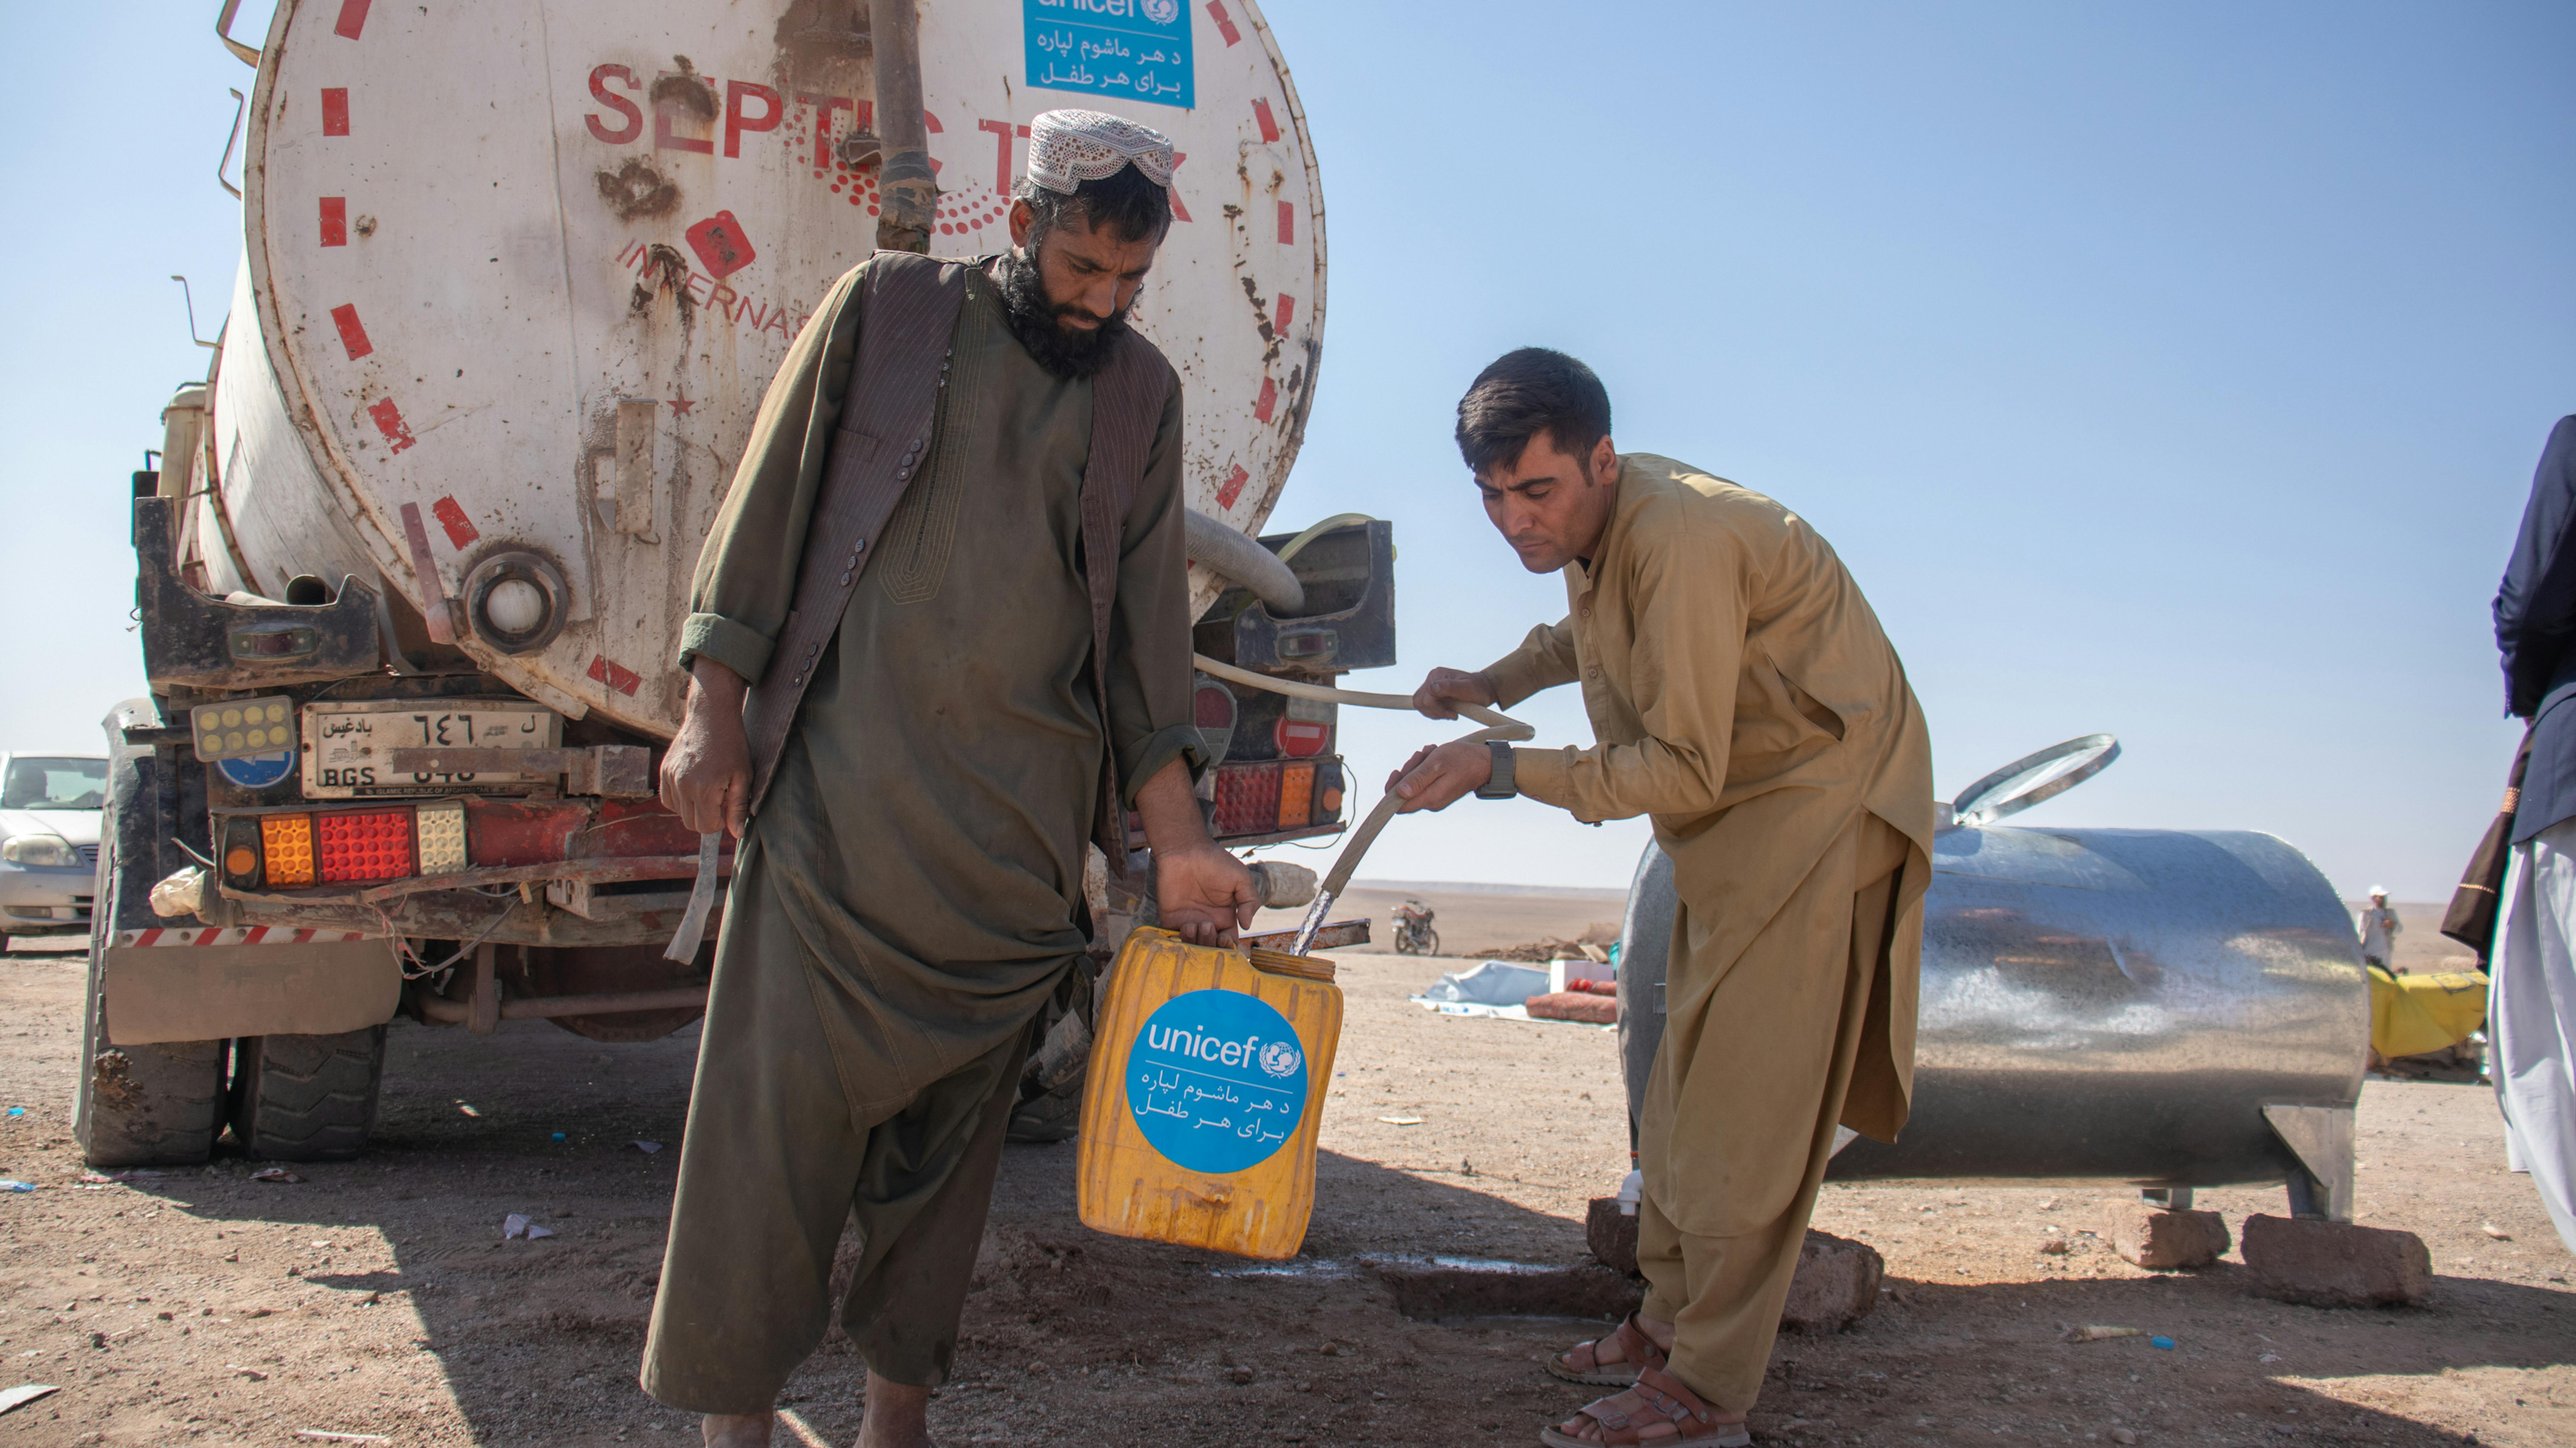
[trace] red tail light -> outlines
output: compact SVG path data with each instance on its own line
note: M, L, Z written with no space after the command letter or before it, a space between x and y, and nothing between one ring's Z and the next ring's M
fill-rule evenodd
M1273 833L1278 827L1281 775L1277 764L1225 767L1219 770L1216 791L1215 832L1221 836Z
M327 883L384 881L415 875L412 810L406 808L328 813L315 816L315 843L320 879Z

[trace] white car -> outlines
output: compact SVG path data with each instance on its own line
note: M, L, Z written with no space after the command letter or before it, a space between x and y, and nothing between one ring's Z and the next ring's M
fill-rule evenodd
M15 937L86 935L89 931L108 763L103 757L0 754L0 951Z

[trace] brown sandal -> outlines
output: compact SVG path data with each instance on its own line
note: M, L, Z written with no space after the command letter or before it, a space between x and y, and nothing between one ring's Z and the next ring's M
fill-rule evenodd
M1605 1338L1582 1342L1567 1352L1548 1359L1546 1369L1557 1378L1580 1385L1626 1387L1636 1383L1640 1366L1663 1367L1666 1357L1637 1324L1633 1313ZM1600 1350L1605 1346L1617 1348L1621 1355L1618 1361L1603 1363ZM1587 1361L1577 1363L1578 1354Z
M1699 1448L1749 1448L1752 1438L1744 1421L1721 1421L1718 1414L1676 1379L1662 1370L1661 1359L1640 1368L1635 1386L1625 1392L1598 1400L1578 1411L1599 1423L1602 1437L1591 1440L1572 1437L1551 1426L1541 1430L1541 1442L1551 1448L1617 1448L1649 1442L1658 1445L1695 1445ZM1666 1425L1676 1431L1647 1440L1642 1430Z

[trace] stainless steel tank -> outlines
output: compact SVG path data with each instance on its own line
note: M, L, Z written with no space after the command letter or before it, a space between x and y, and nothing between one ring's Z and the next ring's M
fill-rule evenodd
M2008 828L1990 823L2107 765L2117 745L2099 735L2047 753L2086 764L1999 794L2026 760L1971 788L1934 839L1933 879L1927 896L1913 1114L1897 1144L1850 1140L1828 1172L1838 1178L2112 1179L2160 1189L2287 1181L2297 1208L2349 1218L2351 1127L2368 1045L2369 996L2352 923L2330 883L2298 850L2272 835L2239 831ZM1622 1044L1633 1123L1663 1025L1662 988L1674 913L1670 860L1649 845L1632 886L1621 948Z

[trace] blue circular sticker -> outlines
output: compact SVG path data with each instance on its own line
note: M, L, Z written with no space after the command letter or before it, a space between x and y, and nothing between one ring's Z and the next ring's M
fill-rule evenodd
M1152 1014L1131 1045L1126 1074L1129 1107L1147 1141L1173 1163L1189 1170L1218 1174L1243 1171L1269 1158L1296 1132L1308 1101L1306 1061L1296 1034L1284 1016L1257 996L1210 988L1173 997Z
M237 786L252 789L265 788L281 781L294 769L295 751L287 751L221 760L217 766L227 779Z

